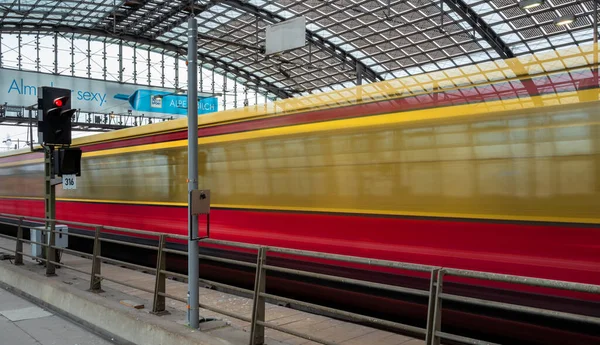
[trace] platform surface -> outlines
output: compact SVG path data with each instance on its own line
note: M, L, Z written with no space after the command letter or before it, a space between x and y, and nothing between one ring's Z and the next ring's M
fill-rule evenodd
M104 339L88 331L73 323L68 321L1 288L0 289L0 344L13 345L113 345L114 343Z
M303 333L338 344L346 345L423 345L425 341L398 334L389 332L305 312L277 305L266 303L266 321L294 331ZM204 309L200 309L201 318L213 318L219 320L223 325L212 326L207 325L203 332L235 345L248 345L248 340L250 323ZM124 305L139 304L136 308L130 306L131 312L148 315L152 307L153 294L105 280L101 282L104 292L97 295ZM201 285L199 296L200 302L206 305L250 317L252 308L252 299L205 288ZM57 276L48 278L43 275L44 267L25 257L25 266L18 266L18 269L33 272L45 279L50 279L85 292L89 287L89 275L65 268L57 269ZM152 290L155 282L155 275L102 262L102 275L123 283ZM271 329L265 329L266 345L313 345L318 343ZM164 316L149 316L186 327L186 304L167 298L167 309L171 314ZM89 259L63 253L61 263L86 272L91 272L91 260ZM168 279L166 290L167 294L185 298L187 291L187 283ZM0 238L0 247L9 248L13 247L15 242L7 239ZM29 246L24 243L24 252L29 253ZM8 265L8 261L1 261L1 265Z

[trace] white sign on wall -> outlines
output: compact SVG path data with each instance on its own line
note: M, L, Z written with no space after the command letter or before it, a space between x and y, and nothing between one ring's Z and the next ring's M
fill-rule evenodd
M72 89L71 106L85 112L126 114L130 109L134 115L146 114L151 115L187 115L187 95L176 94L174 89L159 88L82 78L55 75L6 69L0 69L0 102L15 106L29 106L37 103L37 87L46 86ZM218 111L218 98L205 98L198 101L198 113L200 114Z

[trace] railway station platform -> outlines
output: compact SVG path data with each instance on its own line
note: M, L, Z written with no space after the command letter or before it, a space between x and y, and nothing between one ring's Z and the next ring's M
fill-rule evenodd
M62 317L47 311L40 307L1 288L0 289L0 343L10 345L53 345L62 344L97 345L111 345L115 343L109 339L105 339L93 333Z
M56 276L45 277L45 267L29 258L24 258L24 266L15 266L8 260L0 260L0 286L23 298L33 301L54 313L62 315L113 340L115 344L176 345L196 344L219 345L245 345L249 343L250 323L205 309L200 309L202 323L199 331L187 328L185 303L170 299L166 300L168 314L159 316L151 313L153 295L131 286L147 287L154 285L154 275L108 263L103 263L102 274L126 285L103 280L101 293L95 293L88 290L90 286L89 275L65 268L58 268ZM424 341L385 331L267 303L267 321L297 332L309 333L317 338L326 339L332 343L346 345L372 344L389 345L422 345ZM252 311L252 299L200 287L200 300L207 305L250 318ZM303 344L318 344L311 341L272 329L265 329L265 344L272 345ZM90 270L90 259L62 253L61 263L85 272ZM186 296L187 283L168 279L166 289L170 295ZM0 237L0 247L8 248L14 246L14 241ZM30 252L29 244L24 244L23 252Z

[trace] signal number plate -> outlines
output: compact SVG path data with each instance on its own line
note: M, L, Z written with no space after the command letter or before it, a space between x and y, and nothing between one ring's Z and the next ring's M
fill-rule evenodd
M62 186L63 184L63 189L67 190L68 189L76 189L76 175L74 174L70 175L63 175L63 181Z

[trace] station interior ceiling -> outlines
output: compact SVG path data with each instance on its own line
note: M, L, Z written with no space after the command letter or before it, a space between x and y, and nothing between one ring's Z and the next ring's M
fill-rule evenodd
M197 1L133 0L129 1L99 0L58 1L24 0L20 1L0 1L0 32L7 34L34 34L39 35L68 34L72 37L112 43L124 42L149 51L160 52L185 59L187 48L187 19L194 15L199 22L198 53L202 67L228 77L247 88L276 99L286 98L344 88L352 86L476 64L480 62L504 59L571 46L589 43L595 40L594 29L596 22L594 6L598 1L558 0L311 0L306 1L288 0L267 1L261 0L221 0ZM299 16L306 17L306 43L304 47L266 56L264 51L266 27Z

